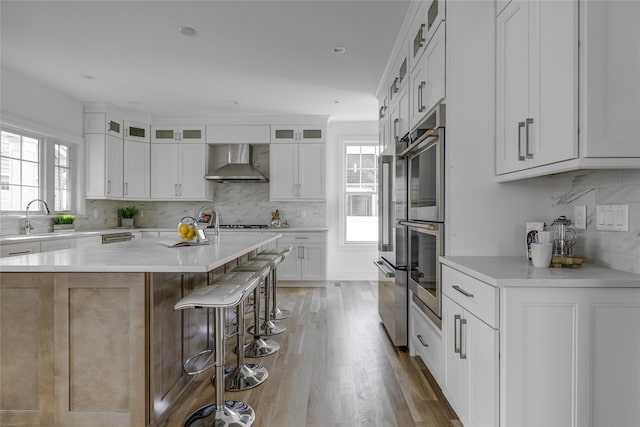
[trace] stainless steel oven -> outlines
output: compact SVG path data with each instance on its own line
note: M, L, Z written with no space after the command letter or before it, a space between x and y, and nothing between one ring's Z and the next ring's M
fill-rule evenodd
M414 299L427 315L437 326L441 326L441 267L439 259L443 252L444 224L432 222L421 223L411 221L401 223L407 226L408 244L408 284Z
M436 129L431 135L427 134L412 144L412 148L407 157L408 161L408 219L416 221L427 221L444 222L444 145L440 135L445 129Z

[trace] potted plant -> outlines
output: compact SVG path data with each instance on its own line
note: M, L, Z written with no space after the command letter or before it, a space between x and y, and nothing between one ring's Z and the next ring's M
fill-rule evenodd
M134 217L138 211L135 207L131 206L118 209L118 214L121 220L121 227L131 228L135 227L134 226Z
M65 230L74 230L74 216L65 214L66 215L58 215L52 219L54 231Z

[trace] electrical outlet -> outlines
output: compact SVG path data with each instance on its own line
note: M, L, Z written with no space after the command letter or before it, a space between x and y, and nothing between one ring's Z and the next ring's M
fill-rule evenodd
M94 218L99 218L99 213L98 209L94 209L93 212Z
M596 205L596 229L604 231L629 231L629 205Z
M139 217L144 217L144 212L145 211L141 210L139 212Z
M586 206L574 206L574 228L577 229L584 230L587 228L586 213Z

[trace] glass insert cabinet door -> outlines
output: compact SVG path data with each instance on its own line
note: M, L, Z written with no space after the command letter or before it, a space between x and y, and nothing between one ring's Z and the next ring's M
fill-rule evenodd
M151 127L151 141L154 143L175 143L179 142L192 143L205 143L205 126L191 126L187 127L175 126L167 126L155 125Z
M150 138L149 125L133 122L128 121L124 121L124 126L125 130L124 134L124 138L128 140L140 142L150 142Z
M318 142L324 142L325 135L324 134L325 131L323 126L311 125L278 125L271 127L272 135L271 142L280 143Z

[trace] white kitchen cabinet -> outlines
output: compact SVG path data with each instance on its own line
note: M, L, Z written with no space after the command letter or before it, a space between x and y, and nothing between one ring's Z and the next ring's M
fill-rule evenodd
M205 143L205 126L173 126L153 125L151 128L151 143L176 143L180 142L189 143Z
M47 252L65 249L70 249L76 247L76 239L64 238L66 239L57 239L45 240L40 243L40 252Z
M441 330L431 322L421 309L413 301L409 303L409 350L411 355L420 357L438 383L442 383L444 362L443 359L444 353L442 335Z
M512 0L497 18L497 30L496 157L497 175L574 159L578 156L578 1L546 2L527 0Z
M325 125L271 125L271 142L278 143L324 143L326 127Z
M390 143L395 144L409 132L410 120L410 98L409 89L410 85L405 84L396 96L396 101L392 104L389 118L390 134Z
M270 145L270 201L287 200L291 201L304 200L322 200L326 199L325 184L325 144L310 143L290 144L275 143Z
M379 126L379 152L383 152L387 147L390 140L388 122L389 124L388 111L388 97L384 96L383 98L379 100L379 110L378 114Z
M126 140L124 141L123 164L123 196L126 199L141 200L150 198L150 144L146 142L141 142Z
M293 249L289 255L278 267L278 281L294 280L309 281L324 281L326 278L326 251L327 249L325 233L293 233L285 232L277 244L278 248L292 247Z
M501 316L508 327L502 331L501 352L505 356L501 368L502 385L501 398L501 425L551 425L640 426L640 408L637 399L640 394L640 335L637 330L640 323L640 289L546 288L543 292L534 288L507 288L501 306Z
M83 125L84 133L99 134L108 134L119 138L123 138L124 132L124 127L122 119L110 113L96 112L84 113L83 120Z
M86 166L85 170L86 188L86 197L89 199L122 199L123 195L123 141L121 137L115 137L110 134L85 134L85 150Z
M23 255L40 252L40 242L25 242L21 243L9 243L0 245L0 257L16 256Z
M445 21L445 0L425 0L420 3L416 12L413 24L409 33L409 38L411 54L411 67L413 68L419 62L425 48L435 34L441 22Z
M204 179L207 170L208 154L208 144L170 143L151 143L151 199L170 200L212 200L212 183Z
M433 108L445 98L445 24L443 23L437 29L434 35L429 41L420 58L411 72L411 87L412 93L410 97L411 104L410 123L412 128L415 128L427 115Z
M444 371L443 392L463 424L467 426L497 426L499 418L498 404L499 400L499 332L459 305L447 296L443 294L442 303L442 315L444 355Z
M206 129L206 142L210 144L269 144L271 141L271 129L269 125L209 125Z
M124 123L124 139L132 141L143 142L150 142L150 126L147 124L125 120Z

